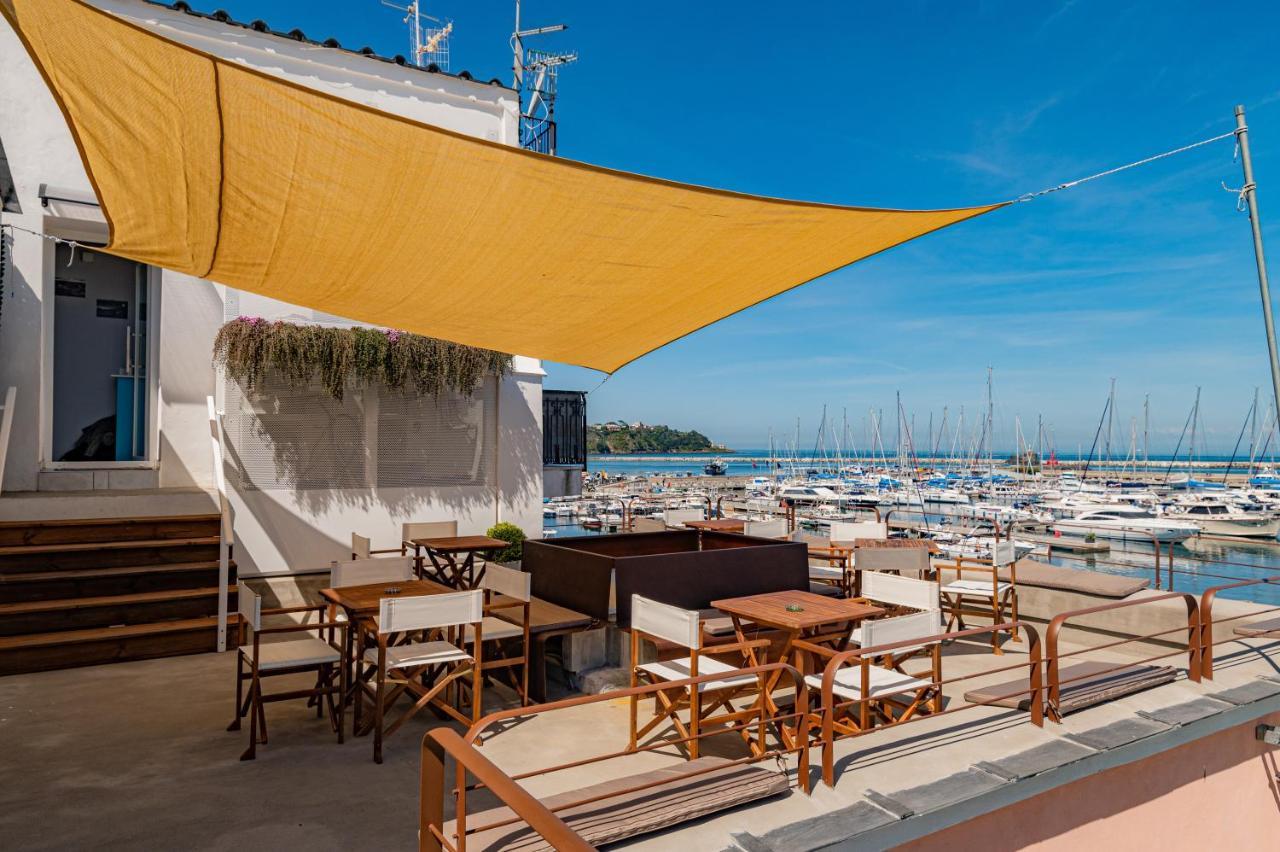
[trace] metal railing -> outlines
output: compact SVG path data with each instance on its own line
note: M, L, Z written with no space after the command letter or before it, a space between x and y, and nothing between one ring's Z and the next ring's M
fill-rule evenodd
M468 835L523 823L558 850L584 850L593 848L557 816L559 812L664 785L669 779L659 779L559 803L549 808L518 785L519 781L658 750L759 726L756 720L720 726L685 737L663 737L649 743L509 775L481 755L474 745L492 726L504 721L593 704L651 696L670 691L684 691L701 683L723 680L726 673L718 672L689 678L570 698L528 707L514 707L484 716L461 737L451 731L433 730L424 736L420 786L420 820L419 847L422 852L465 852ZM799 730L810 715L809 691L802 674L792 666L781 662L739 669L734 675L765 677L772 683L788 674L795 693L795 711L771 716L765 724L771 727L783 726L791 719ZM805 794L809 792L808 744L797 736L794 746L779 738L780 746L734 760L722 761L681 776L688 780L735 765L757 763L795 753L797 759L796 784ZM466 794L482 788L487 789L512 811L514 815L471 826L467 825ZM444 798L447 793L455 798L455 819L453 836L445 836ZM452 788L445 788L445 755L455 757L455 779ZM467 773L475 777L477 784L467 784Z
M939 690L944 686L1008 671L1027 670L1028 686L1005 695L994 696L985 701L968 703L928 713L894 725L911 724L919 720L936 718L978 707L991 706L1000 701L1027 696L1029 701L1029 722L1041 728L1044 720L1042 648L1038 632L1034 626L1026 622L1009 621L990 626L947 632L926 637L919 637L884 645L846 650L836 654L824 667L818 704L821 732L818 742L822 750L822 776L825 786L834 787L834 773L835 720L839 712L882 700L885 695L864 695L859 699L838 700L835 690L837 676L841 668L852 663L868 666L875 659L898 650L954 641L992 633L1024 629L1029 637L1028 660L953 678L940 677L927 682L930 687ZM875 726L841 735L845 737L861 737L883 730L885 726ZM806 642L797 643L804 651L811 651Z

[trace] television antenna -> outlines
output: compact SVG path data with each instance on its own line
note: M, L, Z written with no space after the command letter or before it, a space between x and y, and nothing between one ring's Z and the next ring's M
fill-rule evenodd
M556 129L554 114L559 68L578 60L577 52L555 53L525 48L523 40L537 36L567 30L567 25L560 24L521 30L521 1L515 0L515 24L511 40L513 55L513 88L517 90L520 106L519 133L521 147L553 155L556 151Z
M404 22L409 25L411 50L410 62L419 67L434 65L445 72L449 70L450 53L449 38L453 29L453 22L426 15L421 11L419 0L413 0L404 6L385 0L381 0L383 5L401 12L405 13ZM429 22L424 26L423 21Z

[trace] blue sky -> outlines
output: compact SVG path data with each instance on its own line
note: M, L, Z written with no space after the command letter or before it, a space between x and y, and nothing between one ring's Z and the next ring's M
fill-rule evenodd
M525 25L567 21L571 31L542 40L548 48L579 50L581 61L563 72L558 110L560 155L618 168L745 192L849 204L910 208L953 207L1006 199L1230 130L1235 103L1247 106L1264 224L1276 274L1280 255L1280 65L1273 54L1280 7L1273 3L1119 2L676 2L616 3L525 0ZM895 390L923 436L929 416L964 406L968 422L985 403L985 368L995 367L996 444L1011 447L1015 415L1032 434L1038 414L1052 426L1059 448L1089 447L1112 377L1117 379L1116 444L1127 444L1130 424L1150 393L1153 452L1172 450L1199 384L1208 450L1232 448L1254 390L1270 384L1248 223L1219 183L1241 184L1230 140L999 212L895 249L721 322L630 365L601 385L602 374L549 363L547 387L590 389L589 416L696 428L732 446L763 447L770 429L789 435L798 416L808 445L825 404L836 419L845 409L856 441L871 407L892 421ZM407 34L395 12L371 0L297 3L278 0L217 0L234 15L390 53L407 52ZM425 10L454 19L453 69L509 80L512 2L439 0Z

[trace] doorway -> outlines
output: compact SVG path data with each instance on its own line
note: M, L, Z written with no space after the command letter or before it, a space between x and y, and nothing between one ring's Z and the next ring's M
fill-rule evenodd
M59 244L55 248L54 285L51 461L58 463L87 463L94 466L141 462L149 459L148 372L150 295L148 269L143 265L79 246Z

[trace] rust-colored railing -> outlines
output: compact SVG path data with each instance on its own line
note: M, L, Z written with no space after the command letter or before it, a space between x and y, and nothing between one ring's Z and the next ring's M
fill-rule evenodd
M592 849L555 814L564 810L659 786L666 780L651 781L546 807L517 785L519 781L646 752L683 745L696 740L760 727L758 720L719 726L687 737L666 737L638 746L509 775L481 756L474 745L495 723L586 705L684 691L697 684L725 679L727 673L721 672L680 680L640 686L594 695L584 695L527 707L514 707L489 714L473 725L464 737L437 737L438 730L424 736L421 783L420 850L432 852L466 852L466 835L524 823L558 849ZM794 712L771 715L764 725L773 729L792 720L799 729L810 715L808 687L799 671L782 662L734 670L733 676L789 675L796 694ZM795 753L797 760L797 786L808 793L808 744L797 736L795 745L764 749L743 758L717 764L682 776L689 779L733 765L755 763ZM466 793L485 787L514 812L514 816L469 826L467 822ZM455 831L447 837L444 828L444 796L449 792L455 797ZM445 789L445 752L456 757L455 781L452 789ZM558 842L561 826L581 845L561 846ZM467 785L468 772L476 778L477 784Z
M1236 640L1232 638L1215 639L1214 626L1247 618L1254 618L1269 613L1280 611L1280 607L1272 607L1260 610L1254 610L1219 620L1213 619L1213 607L1218 594L1225 591L1259 585L1280 585L1280 576L1239 581L1210 588L1204 591L1200 599L1200 620L1201 676L1207 680L1212 680L1216 645Z
M451 729L439 728L427 733L423 740L421 773L419 847L420 852L465 852L465 836L456 838L456 844L444 835L444 784L446 755L452 756L460 774L469 773L488 789L554 848L563 852L590 852L596 848L587 843L555 814ZM457 825L465 827L465 798L459 795L456 815Z
M824 668L818 702L821 735L819 741L822 751L822 777L825 785L834 787L834 747L836 739L835 724L837 713L880 700L885 696L865 695L858 699L838 700L835 691L836 678L840 669L851 664L861 665L900 649L914 648L1021 628L1026 631L1028 638L1028 657L1026 661L952 678L941 677L925 683L939 690L944 686L1008 671L1025 670L1028 675L1028 687L1005 695L995 696L985 701L954 705L895 724L909 724L921 719L936 718L1022 696L1029 696L1029 719L1035 726L1043 726L1044 719L1042 649L1038 631L1030 623L1009 621L985 627L979 627L914 638L891 644L845 650L834 655ZM841 735L841 737L860 737L883 729L877 726ZM817 652L809 643L799 641L794 644L803 651ZM806 725L806 739L810 725Z
M1200 621L1198 600L1190 594L1174 592L1155 596L1122 600L1107 604L1074 610L1056 615L1049 623L1045 639L1047 675L1046 710L1051 719L1061 723L1061 688L1064 684L1113 672L1183 653L1181 649L1137 660L1130 660L1117 664L1112 668L1091 672L1087 675L1063 681L1060 676L1060 665L1062 659L1132 643L1153 640L1183 631L1187 631L1188 679L1199 682L1201 675L1200 652ZM1149 605L1173 599L1182 599L1187 606L1187 626L1132 636L1066 653L1059 653L1059 638L1063 627L1072 618L1122 609Z

